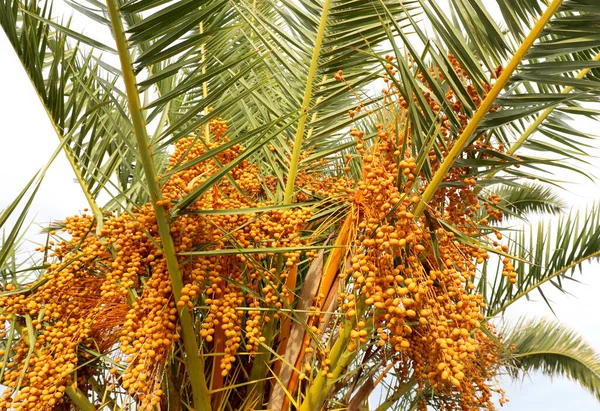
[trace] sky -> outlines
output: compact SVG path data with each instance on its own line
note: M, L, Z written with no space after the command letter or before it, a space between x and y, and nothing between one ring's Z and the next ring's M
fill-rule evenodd
M42 168L58 144L58 139L36 94L3 32L0 32L0 209L4 209L20 191L38 169ZM564 379L551 380L539 374L528 375L522 382L501 381L511 402L501 409L508 411L555 411L570 409L587 411L600 410L600 404L588 393L576 384ZM562 294L551 286L543 288L553 304L559 320L580 333L596 350L600 350L600 300L600 264L584 264L583 274L576 277L581 283L571 282L568 287L569 294ZM52 165L32 206L31 219L42 224L78 213L87 205L66 158L61 154ZM566 173L559 176L570 183L564 197L572 207L582 207L600 199L599 185ZM532 295L533 301L522 301L509 308L505 316L510 320L524 316L530 318L552 317L552 313L537 295ZM577 125L580 130L593 134L598 133L598 124L582 121ZM43 237L35 235L40 229L32 227L29 238L35 241L42 241ZM593 163L600 164L597 157L589 160ZM600 154L600 137L596 143Z

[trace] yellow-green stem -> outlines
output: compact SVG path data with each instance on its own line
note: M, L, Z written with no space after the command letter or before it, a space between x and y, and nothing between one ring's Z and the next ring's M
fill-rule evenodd
M165 209L156 203L162 200L162 196L153 162L138 90L131 57L118 7L115 0L107 0L107 4L114 36L121 64L123 79L125 85L131 119L133 124L141 161L147 182L150 199L155 213L164 256L166 260L175 299L179 300L181 296L182 281L174 243L170 233L170 227L166 215ZM203 367L203 363L200 358L191 315L186 307L178 311L185 351L186 367L192 389L194 408L198 410L211 411L210 395L206 383Z
M285 190L284 200L284 204L291 204L293 199L295 182L298 170L298 164L301 151L304 134L314 80L318 67L318 62L327 21L329 8L331 4L331 0L326 0L324 3L319 26L312 57L301 107L301 111L294 142L293 151L290 163L290 168Z
M301 107L301 113L296 132L290 165L290 169L286 185L284 197L284 204L291 204L293 200L295 182L306 123L314 79L318 68L318 61L327 21L331 0L325 0L323 7L321 17L310 66L309 68L305 90ZM264 346L260 346L250 374L250 381L257 381L253 388L254 394L261 398L263 394L264 380L271 352ZM263 331L263 336L266 340L264 344L267 345L271 344L275 333L275 321L273 318ZM281 257L277 259L277 273L279 273L283 261Z
M77 166L74 159L70 148L65 144L63 150L73 170L77 180L81 188L93 214L97 222L96 229L96 233L99 234L102 229L103 225L103 215L102 211L91 194L87 183L83 177L80 170Z
M275 335L275 325L276 319L271 317L270 321L264 328L262 334L266 340L263 345L259 346L254 361L249 378L250 381L254 383L252 390L251 396L255 396L261 404L264 394L265 377L267 372L269 362L271 355L271 351L265 346L268 344L270 345Z
M347 349L351 339L351 332L355 327L356 323L356 319L363 316L365 308L365 298L363 297L358 300L356 310L358 316L350 319L345 319L335 342L327 358L330 362L331 368L330 376L322 375L320 371L313 381L298 411L305 411L320 410L330 390L343 372L358 353L358 346L351 350Z
M259 347L252 367L249 380L256 382L253 387L253 392L259 401L262 401L264 391L265 377L271 356L271 350L270 348L276 332L276 326L277 320L271 317L269 323L267 323L263 330L262 336L265 338L265 342ZM275 256L275 269L278 280L283 267L283 255L279 254Z
M91 194L89 187L75 161L70 148L67 144L63 144L63 150L79 184L94 216L97 220L96 233L100 234L103 224L103 215L102 211ZM40 100L61 143L64 143L65 136L63 136L62 131L55 122L48 108L44 103L40 94L37 93Z
M65 391L73 403L77 406L79 410L84 411L96 411L95 407L83 393L83 392L76 388L76 384L65 386Z
M319 410L328 392L327 386L331 386L338 375L331 379L326 376L322 376L320 371L312 382L304 400L298 409L298 411L308 411ZM338 338L331 349L328 358L330 360L336 371L342 368L337 366L343 355L347 355L352 353L347 352L347 346L349 342L352 328L349 322L347 322L340 331Z
M453 164L456 158L462 151L466 143L476 130L485 116L491 109L495 100L505 86L515 70L521 62L523 58L562 2L562 0L553 0L546 10L542 15L526 38L507 65L505 69L492 88L444 160L440 167L423 193L421 200L415 209L414 213L415 217L419 217L424 211L427 204L432 198Z
M201 47L201 53L202 66L201 71L203 76L206 72L206 60L205 45L203 41ZM202 84L203 99L206 99L208 96L208 84L205 80ZM210 125L206 124L204 130L205 139L206 143L210 143L210 133L209 126ZM204 23L200 21L199 26L199 33L202 34L204 33ZM203 111L204 116L208 115L208 107L205 107Z

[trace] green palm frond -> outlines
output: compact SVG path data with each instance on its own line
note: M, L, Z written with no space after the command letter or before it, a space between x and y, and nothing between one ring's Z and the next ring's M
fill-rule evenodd
M541 287L544 283L549 283L564 291L564 281L571 279L576 270L581 270L584 263L600 257L600 203L593 206L563 215L555 221L542 221L535 227L527 226L509 233L509 254L516 257L514 268L517 275L517 282L512 286L506 277L499 275L503 268L499 261L495 274L489 266L480 281L478 287L488 300L487 314L490 318L499 314L516 301L536 291L547 301Z
M511 157L522 146L532 150L528 160L523 155L516 159L525 169L516 169L513 163L503 155L489 153L488 162L476 158L474 174L491 178L502 168L505 172L496 179L508 181L521 177L534 178L540 176L540 167L549 172L549 153L560 158L583 161L582 151L590 142L590 136L581 133L568 125L568 121L576 119L578 115L596 114L595 110L580 106L587 101L593 100L597 94L597 72L600 47L600 39L593 35L598 6L584 0L564 1L537 41L522 61L510 84L496 101L497 111L488 113L480 128L480 132L472 135L470 142L484 134L486 141L498 141L506 146ZM522 28L529 27L546 7L545 2L533 0L520 2L508 1L497 1L502 14L492 19L480 0L450 0L450 8L455 18L449 23L445 23L446 10L437 10L433 5L428 15L438 33L451 33L451 28L440 29L446 25L455 24L468 34L463 40L475 58L468 62L465 53L458 57L463 65L481 61L489 72L493 72L495 63L506 61L506 53L511 54L515 44L521 44L526 33ZM454 55L458 50L450 35L446 34L443 38ZM552 167L568 167L568 161L553 162ZM454 37L461 38L459 31Z
M588 34L595 33L595 16L600 10L597 6L592 6L585 1L574 0L564 2L523 61L519 70L512 79L513 83L499 101L502 111L514 112L516 116L511 122L511 126L522 135L515 143L511 143L511 154L522 145L538 152L555 152L562 156L577 157L570 154L572 150L578 150L585 146L586 138L575 131L571 133L565 123L573 115L588 115L596 111L582 108L581 103L593 99L597 92L596 78L600 48L600 37ZM539 9L534 2L522 2L525 9L536 15ZM534 117L524 108L546 110ZM548 139L530 138L534 131L540 132ZM557 132L556 127L562 128ZM507 17L508 13L502 13Z
M314 150L316 156L326 155L331 158L345 149L337 144L353 121L346 114L360 103L352 94L363 96L363 91L383 70L380 57L372 56L372 52L389 39L387 30L380 24L384 9L399 21L405 21L416 7L417 2L372 2L334 1L325 18L322 46L318 51L313 80L308 77L317 24L322 10L311 2L277 4L270 2L229 2L221 0L203 3L201 7L189 2L173 4L163 1L150 2L130 2L120 7L120 13L127 25L128 41L134 57L135 73L147 73L147 78L138 80L139 92L156 91L156 95L150 95L145 108L148 112L148 120L160 118L159 132L153 141L160 149L206 126L209 120L216 117L226 118L230 124L231 136L250 141L245 135L265 124L274 124L261 141L261 146L269 142L277 149L272 154L258 146L254 155L264 158L265 167L270 167L275 160L284 167L289 167L289 142L297 131L296 122L302 118L303 93L309 95L307 125L300 130L304 141L303 148ZM354 90L333 79L333 73L344 68L344 77ZM101 6L93 19L106 24L106 9ZM181 205L194 201L190 196ZM363 102L369 104L372 98L367 96ZM301 164L302 169L311 165L306 162ZM90 13L89 7L81 12ZM289 174L284 168L282 176Z
M541 319L529 320L522 319L514 324L509 324L504 327L504 336L503 341L507 346L512 348L510 361L513 367L508 369L509 373L514 379L533 371L541 371L544 375L554 378L565 377L578 383L600 401L600 353L593 348L584 338L575 331L556 321L545 320Z
M480 151L476 157L462 152L455 165L473 167L473 175L486 178L486 184L501 181L510 183L517 178L548 178L543 175L555 168L575 169L565 158L581 162L591 137L570 128L566 122L574 116L595 114L594 110L580 108L580 104L596 98L597 83L593 77L599 43L590 43L584 54L575 47L564 47L559 54L544 57L545 62L534 56L546 47L546 43L558 38L568 44L572 39L581 37L581 31L574 32L555 29L565 23L566 16L576 15L569 23L572 27L581 27L580 23L589 24L594 11L584 4L565 2L520 65L504 92L495 102L496 110L487 114L478 130L470 136L469 144L482 137L485 142L499 142L509 149L508 154ZM410 14L403 25L397 24L389 12L383 22L389 26L388 35L396 58L395 67L402 79L395 84L402 97L414 100L408 119L415 141L414 154L423 158L418 147L425 147L425 137L438 121L428 104L417 94L412 98L414 90L422 89L423 85L416 78L416 73L421 73L429 86L433 84L431 93L447 118L454 135L459 135L461 127L444 96L450 89L461 104L461 115L471 116L475 107L474 98L460 81L456 68L449 63L448 55L454 56L464 71L473 81L472 85L481 99L484 84L493 83L497 64L503 65L523 38L517 36L513 38L487 12L479 0L454 0L450 2L455 19L448 19L447 10L432 2L419 2L422 20L415 20ZM546 84L543 74L533 70L539 64L563 66L553 72L563 79L553 86ZM529 23L546 7L540 2L527 2L527 19ZM530 149L530 155L513 155L521 146ZM431 66L440 76L434 78L429 72ZM412 64L405 60L408 52L412 56ZM542 132L544 136L532 135L536 130ZM442 139L438 137L438 144L446 145ZM424 171L429 174L426 162ZM497 176L499 170L505 171Z
M173 3L164 1L128 2L120 7L134 57L139 89L146 97L147 121L157 120L159 124L153 142L160 149L202 127L212 118L220 116L229 120L234 137L257 127L299 112L320 8L313 2L234 2L230 8L226 0L204 1L201 7L191 2ZM398 2L376 1L362 2L333 0L328 16L314 84L312 88L308 123L305 132L304 149L314 149L314 157L340 158L349 150L338 143L352 122L345 114L359 104L345 84L332 80L333 73L340 69L356 94L367 104L378 100L367 89L371 82L386 72L383 59L375 54L390 41L402 80L397 84L401 94L409 98L424 85L414 79L420 71L429 85L435 84L428 70L433 65L446 80L433 88L433 94L442 108L447 105L444 94L451 89L460 101L465 115L470 116L475 105L448 59L449 54L455 56L480 95L495 67L510 55L518 36L509 41L502 38L507 35L485 10L480 0L453 0L450 6L456 20L447 19L446 10L433 3L420 1ZM560 153L575 158L585 143L585 136L571 130L562 119L567 115L590 114L589 109L581 109L576 104L594 97L594 79L571 79L571 73L587 67L594 68L595 39L588 39L584 53L573 42L589 29L594 8L581 1L566 1L513 79L513 84L498 101L501 110L486 117L482 126L488 140L497 139L510 146L510 134L523 132L537 111L548 108L555 112L536 127L552 142L530 137L525 146L533 150ZM97 121L89 119L77 142L82 147L87 136L106 126L122 135L118 147L94 145L97 152L76 153L73 163L94 176L87 178L93 197L111 174L117 172L119 198L131 196L141 175L131 165L136 159L125 150L131 141L131 125L116 115L127 111L117 89L113 87L94 98ZM501 168L505 170L498 180L532 176L536 164L547 163L548 157L531 157L512 160L497 156L495 161L472 158L473 174L483 176ZM410 109L409 122L416 136L415 153L421 158L425 153L419 152L437 121L430 108L417 94L416 105ZM279 149L273 154L256 151L269 167L276 158L284 166L288 165L286 143L293 137L295 123L281 123L267 139ZM501 5L505 24L510 27L527 22L541 10L541 2L529 1L518 6L519 14L507 13L505 4ZM98 23L108 24L106 5L98 2L73 3L74 8ZM32 10L40 16L38 20L25 13L23 21L34 21L65 37L66 29L56 24L48 26L49 11ZM547 88L547 76L557 76L553 84L574 86L578 92L562 94L560 87ZM446 107L444 112L457 134L460 126L453 111ZM97 60L89 57L79 67L98 73ZM454 26L457 22L476 37L468 37ZM93 96L98 84L90 84L87 95ZM415 62L410 70L406 58L408 51ZM428 21L432 36L424 31L423 21ZM120 77L120 69L107 70L116 78ZM14 29L9 35L14 45L18 36ZM569 45L556 52L556 41ZM514 169L517 164L528 166L528 171ZM548 46L555 50L552 55L543 55ZM20 10L13 4L6 3L7 10ZM97 73L92 81L100 84ZM107 152L111 161L102 160ZM424 172L430 173L425 161ZM7 19L2 26L10 27Z
M505 185L498 188L494 187L494 192L502 198L500 206L517 215L524 215L534 213L549 213L556 214L564 212L567 207L566 201L557 193L547 186L537 183L523 183L523 184L512 186Z
M16 280L10 274L11 270L7 267L9 260L16 264L15 253L23 234L27 214L41 183L41 179L36 174L28 183L14 200L0 213L0 229L2 229L2 242L0 245L0 271L4 285ZM10 229L7 234L6 230L9 220L15 218L16 215L16 220ZM18 209L22 206L22 210Z
M160 149L205 126L210 119L218 116L229 119L233 136L244 134L260 125L297 114L301 104L320 8L311 2L273 4L269 2L235 2L231 8L223 8L227 1L204 2L201 8L189 2L173 4L165 1L125 3L119 9L127 27L137 73L144 74L138 81L139 91L147 97L147 121L159 120L155 143ZM447 79L433 90L440 106L447 105L443 94L452 89L461 102L465 115L470 116L475 105L448 59L449 54L455 56L481 96L483 83L489 83L493 69L510 55L511 43L501 39L503 32L487 13L481 14L482 6L478 0L452 1L452 9L460 24L477 34L478 42L466 37L436 4L414 1L402 3L379 1L333 1L329 12L310 102L303 148L313 150L313 158L340 158L350 149L338 144L353 121L345 114L359 104L345 84L332 80L333 72L343 68L345 78L365 105L378 100L365 89L375 79L385 73L383 59L375 54L387 42L391 42L402 81L396 85L407 99L424 85L414 79L417 73L423 73L428 84L435 84L428 71L432 65ZM592 98L594 93L588 89L565 95L544 88L542 75L524 65L508 92L497 101L503 109L486 117L482 131L487 130L487 140L496 139L509 144L507 135L522 131L535 113L547 107L569 110L570 115L584 112L572 104ZM537 151L549 150L576 157L573 147L582 147L582 136L569 133L562 120L550 117L538 127L553 143L530 138L526 146ZM474 175L485 176L492 165L507 172L496 179L531 177L539 163L547 165L548 157L523 157L510 161L505 157L484 161L472 157ZM428 134L437 121L429 105L417 95L416 105L410 109L409 121L416 137L415 154L422 158ZM265 140L278 147L274 154L260 148L256 153L269 168L275 159L284 167L288 165L287 141L293 138L295 123L280 123ZM568 76L572 71L585 67L582 55L565 48L562 56L550 56L551 61L569 63L559 75ZM544 39L563 35L565 41L577 34L551 32L553 26L568 24L561 20L578 4L569 2L551 23L549 31L530 53L544 49ZM106 7L98 2L79 3L77 9L97 22L106 24ZM453 111L448 106L444 111L457 134L460 126ZM426 34L421 23L428 20L435 36ZM411 70L406 60L408 51L415 62ZM128 185L120 184L121 194L132 190ZM513 168L519 164L529 167L526 171ZM131 176L130 172L118 180L123 183ZM541 64L536 56L528 65ZM538 10L533 1L528 13ZM425 161L424 172L431 174ZM539 90L536 98L532 91Z
M116 191L129 191L133 183L130 177L136 159L135 151L131 151L131 125L120 109L123 98L122 93L115 84L115 76L103 68L105 64L90 51L88 45L98 47L100 44L72 31L65 26L52 21L51 3L40 6L35 2L4 1L0 3L0 23L22 63L48 115L59 138L64 143L64 150L96 218L101 222L102 214L95 200L103 192L115 192L110 183L111 176L117 175L118 186ZM130 193L130 197L139 202L139 194ZM110 51L110 46L100 47ZM119 136L114 139L107 136Z

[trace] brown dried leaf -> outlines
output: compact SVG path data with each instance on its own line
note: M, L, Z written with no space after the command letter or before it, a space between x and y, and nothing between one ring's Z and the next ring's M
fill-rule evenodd
M277 411L281 409L286 394L284 388L288 385L293 370L293 366L296 362L300 353L303 342L303 337L307 326L308 312L299 312L296 319L292 325L281 369L278 377L280 382L274 386L267 409ZM300 295L297 307L298 310L309 310L312 305L318 291L324 263L323 250L321 250L316 258L311 264L307 273Z

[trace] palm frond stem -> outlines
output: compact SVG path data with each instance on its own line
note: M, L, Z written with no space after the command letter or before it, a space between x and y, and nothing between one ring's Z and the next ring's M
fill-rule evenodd
M357 303L356 310L358 314L344 323L331 350L328 358L333 369L332 373L333 377L319 373L313 382L298 411L306 411L320 409L326 397L329 390L337 379L350 363L358 352L356 349L352 350L347 348L351 338L351 334L356 318L359 318L365 307L365 298L361 298ZM354 212L351 210L338 236L336 243L339 247L334 248L327 261L324 267L324 276L319 287L319 294L328 295L331 287L334 283L345 254L345 247L352 241L352 234L351 230L354 220Z
M63 150L71 167L72 168L78 183L80 186L90 208L95 218L97 223L96 228L96 233L99 234L102 229L103 225L103 215L102 211L95 200L90 191L89 186L83 176L78 166L77 168L76 162L69 146L65 144Z
M89 400L85 394L78 389L73 385L69 385L65 387L65 391L69 397L78 408L79 410L84 411L96 411L96 409L92 403Z
M203 42L200 48L200 52L202 61L202 65L201 69L202 75L206 75L206 54L205 43ZM208 95L208 84L206 80L202 84L203 99L207 99ZM207 143L210 141L210 135L209 124L205 124L204 131L205 139ZM201 21L199 24L199 33L201 36L204 32L204 22ZM204 116L208 115L208 107L205 107L204 112Z
M399 389L395 391L393 395L387 399L376 408L375 411L385 411L389 409L397 400L406 395L413 389L416 384L416 380L410 380L403 386Z
M553 0L534 26L524 41L519 47L494 85L452 148L442 163L423 193L420 201L417 205L413 214L418 218L424 212L428 202L432 199L435 193L453 164L456 158L462 151L467 142L492 107L494 102L509 80L513 73L555 12L561 4L563 0Z
M107 0L107 4L113 32L119 56L131 119L133 124L140 157L147 183L150 198L155 214L164 255L166 260L174 296L176 300L180 299L183 285L175 248L165 210L162 205L157 204L162 198L157 176L152 160L152 155L144 119L130 52L128 46L119 10L115 0ZM203 364L200 358L191 316L187 308L181 308L178 313L182 329L183 342L186 354L187 371L189 375L195 409L211 411L210 396L206 383Z
M321 13L321 17L306 81L303 99L300 109L300 114L296 131L288 176L285 189L283 205L288 205L292 203L300 155L303 141L307 118L314 80L318 69L319 58L325 32L331 0L325 0ZM250 374L250 380L259 381L254 388L254 394L262 399L263 392L264 376L267 370L267 362L270 356L269 352L265 346L261 345ZM274 333L274 320L264 328L263 335L268 343L272 340ZM279 273L283 260L280 256L277 260L277 273Z
M326 375L319 373L313 381L302 403L297 411L311 411L320 409L328 391L329 386L331 386L336 378L340 375L343 364L347 364L356 353L356 349L353 353L347 350L347 344L350 339L350 334L353 328L351 322L346 322L340 331L337 339L332 347L328 357L332 365L336 364L333 373L334 377L330 378ZM357 307L363 304L358 303Z
M302 145L312 91L314 79L317 72L322 43L324 37L331 0L326 0L323 5L320 21L307 78L302 104L300 108L301 111L295 137L293 151L290 163L290 167L284 195L284 204L291 204L293 198L295 182Z
M348 215L337 236L334 247L329 255L323 268L323 275L316 296L323 295L328 295L331 288L334 283L347 247L351 240L350 232L354 218L354 213L352 210ZM305 332L303 338L304 343L300 345L299 352L295 364L295 369L300 369L303 361L306 347L309 345L309 333ZM293 393L297 387L299 375L294 369L287 384L287 391ZM289 401L285 397L281 411L285 410ZM322 301L318 308L322 309Z

